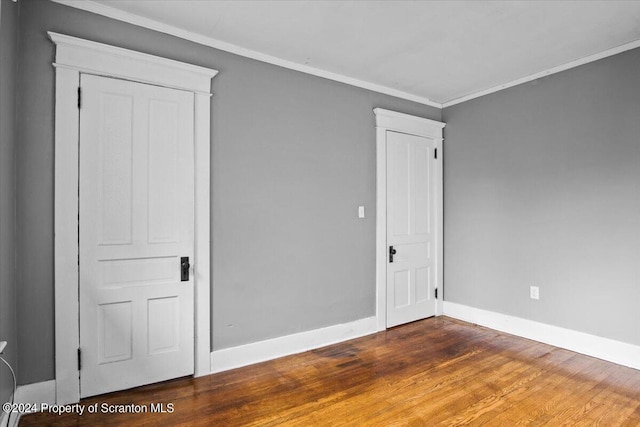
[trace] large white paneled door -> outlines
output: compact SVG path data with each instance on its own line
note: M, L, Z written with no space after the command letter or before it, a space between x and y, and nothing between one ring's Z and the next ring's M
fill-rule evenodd
M376 315L379 330L440 314L441 310L443 274L443 187L442 148L444 123L376 107L376 189L377 194L376 211Z
M80 310L80 347L81 351L80 394L85 397L192 374L194 370L194 280L187 263L194 259L194 93L134 82L82 74L81 79L79 186Z
M387 243L389 249L387 271L387 326L390 327L435 315L435 267L432 252L435 246L433 188L434 179L433 174L435 159L434 151L436 147L434 140L418 136L388 131L387 136Z

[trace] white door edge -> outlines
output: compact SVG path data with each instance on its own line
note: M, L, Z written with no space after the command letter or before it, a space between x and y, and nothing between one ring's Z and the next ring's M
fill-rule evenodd
M153 82L161 86L184 89L194 92L195 142L195 277L195 377L211 373L210 353L210 180L210 84L217 71L120 48L49 32L49 37L56 46L55 70L56 74L55 116L54 217L55 361L56 389L56 404L77 403L80 397L80 385L78 371L78 359L79 335L68 331L79 331L78 275L78 172L79 122L77 97L81 73L90 70L92 74L124 78L143 83Z
M388 131L394 131L433 139L436 143L438 154L436 161L435 170L436 236L435 260L436 270L436 287L438 291L438 298L436 302L436 316L442 315L443 277L443 183L442 167L443 159L442 151L444 123L379 108L373 110L376 117L376 308L377 330L381 331L386 330L387 326L386 312L387 306L386 285L387 249L386 241L387 237L387 207L386 140Z

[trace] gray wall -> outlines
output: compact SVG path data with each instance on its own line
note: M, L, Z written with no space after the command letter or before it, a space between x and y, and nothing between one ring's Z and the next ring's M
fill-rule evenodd
M16 323L15 296L16 287L15 276L15 204L14 155L16 135L15 126L15 97L17 42L18 6L10 0L0 0L0 190L0 341L9 341L3 357L16 369L17 365L16 357L18 348ZM13 390L13 381L10 373L4 364L0 364L0 402L7 402Z
M213 247L212 338L214 350L368 317L375 314L375 140L373 107L381 107L439 120L442 111L255 61L46 1L21 1L19 127L20 143L17 149L19 289L18 296L20 371L20 384L48 380L54 378L53 225L53 130L54 96L53 47L45 35L50 30L221 70L213 82L212 119L212 213ZM367 219L357 220L357 205L366 205Z
M442 116L447 125L445 131L445 300L534 320L640 345L640 49L628 52L445 109ZM540 301L529 300L529 285L540 286Z

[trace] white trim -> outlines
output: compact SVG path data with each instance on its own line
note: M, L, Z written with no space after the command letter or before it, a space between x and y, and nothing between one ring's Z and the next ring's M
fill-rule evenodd
M592 62L621 53L633 49L640 47L640 40L637 40L591 55L536 73L499 85L467 95L447 101L442 104L441 108L445 108L496 92L541 78L583 65Z
M436 140L437 158L435 161L435 194L436 212L434 221L436 225L435 230L435 235L436 246L434 256L435 256L436 280L435 286L439 294L436 300L436 305L435 316L442 315L444 298L444 189L443 166L444 158L443 139Z
M210 244L211 240L210 223L211 219L210 210L210 115L210 97L198 92L195 96L194 105L195 177L195 240L194 267L195 283L202 285L196 287L195 297L196 301L196 307L194 331L195 335L195 369L194 376L199 377L210 373L211 332L210 293L211 289L210 266Z
M437 121L388 110L380 108L374 108L374 113L376 117L376 127L385 129L420 136L436 140L442 140L442 130L445 126L445 123Z
M387 229L386 154L386 142L387 130L421 136L435 141L438 152L438 157L435 163L436 171L435 193L436 213L436 248L434 249L436 270L436 282L435 287L441 293L436 301L436 315L440 315L442 311L443 267L443 142L442 134L445 123L375 107L373 111L376 117L376 308L377 330L382 331L386 329L386 306L387 302L386 283L387 247L386 243Z
M211 70L137 52L49 32L50 39L56 44L55 147L54 247L55 289L55 352L56 374L55 388L56 404L78 403L80 396L77 362L78 334L72 331L79 331L78 278L78 176L79 116L77 106L77 91L82 73L92 70L97 74L195 92L194 112L195 176L196 181L195 208L195 224L197 235L195 242L195 264L197 268L195 275L195 335L194 376L201 376L210 373L210 244L210 160L210 98L211 78L217 74L217 70Z
M18 386L16 396L15 402L20 403L39 403L55 404L56 381L54 380L47 381Z
M443 307L444 315L504 332L569 350L635 369L640 369L640 346L635 345L593 335L543 323L445 301Z
M18 386L15 398L15 403L23 403L34 404L39 407L44 403L51 405L55 404L56 387L55 380L50 380L48 381L35 383L26 385ZM22 413L14 412L11 418L11 425L6 427L18 427L20 418L23 414ZM0 422L0 426L5 426L7 421L6 416L7 414L3 412L3 416Z
M336 325L249 344L215 351L211 353L211 372L216 373L286 356L342 342L377 332L376 323L376 317L369 317L348 323Z
M79 118L76 98L67 94L77 90L79 83L79 72L68 69L56 69L55 125L54 178L54 268L55 340L56 388L57 404L76 403L80 399L77 364L77 349L79 345L78 324L79 309L77 284L79 275L78 264L78 193L78 140Z
M90 74L101 75L123 78L139 82L159 85L193 92L210 94L211 80L216 75L218 71L138 52L51 32L48 32L50 38L56 46L56 61L53 66L67 68Z
M376 305L377 331L384 331L386 328L386 264L387 260L386 241L387 214L386 185L387 178L386 171L386 128L378 127L376 129Z
M88 0L52 0L55 2L138 26L174 36L203 45L267 63L357 87L442 109L442 104L427 98L388 87L316 68L286 60L195 33L150 19L123 11L98 3Z
M18 425L18 421L20 417L20 414L16 412L17 413L11 413L11 418L16 418L16 420L12 420L11 425L8 424L9 420L10 413L8 413L3 410L0 414L0 427L13 427ZM13 391L12 393L7 402L11 402L11 396L13 396Z
M286 60L219 40L201 35L137 15L126 12L89 0L51 0L54 2L114 19L134 25L171 35L203 45L253 59L320 77L407 100L442 109L473 99L566 70L640 47L640 39L545 70L502 84L441 103L426 97L416 95L388 87L369 82Z

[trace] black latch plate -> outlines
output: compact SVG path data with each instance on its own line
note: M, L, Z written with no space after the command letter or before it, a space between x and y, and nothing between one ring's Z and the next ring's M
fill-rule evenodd
M190 269L189 257L181 257L181 281L189 281L189 267Z

